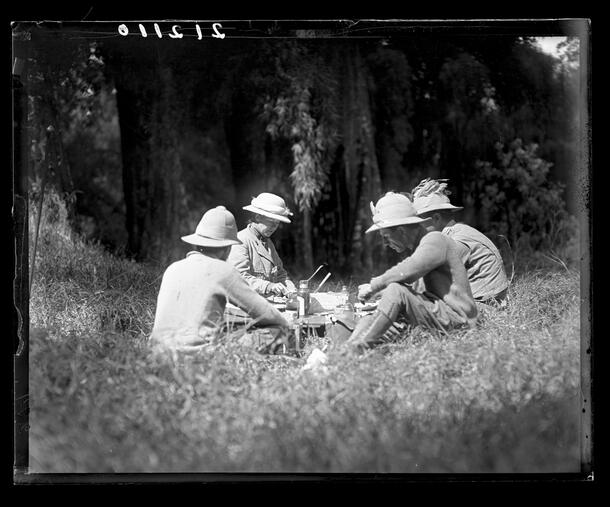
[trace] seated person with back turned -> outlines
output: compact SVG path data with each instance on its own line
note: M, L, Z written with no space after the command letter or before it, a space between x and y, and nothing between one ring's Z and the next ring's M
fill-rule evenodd
M231 249L228 260L244 278L250 287L263 296L284 296L297 291L294 283L288 278L287 273L270 237L279 227L280 222L291 223L288 216L292 214L281 197L270 193L262 193L252 199L251 204L242 208L255 214L246 227L238 232L239 243L234 245Z
M438 231L452 238L457 244L460 256L466 268L473 296L476 302L496 306L501 305L506 302L506 296L509 283L500 252L489 238L476 229L463 223L456 222L451 214L463 208L451 204L448 196L450 192L446 190L448 180L432 180L428 178L423 180L412 191L414 205L417 211L417 215L423 218L431 218L428 227L428 231Z
M344 345L347 351L361 352L392 337L391 327L396 323L425 327L444 331L461 326L473 327L477 320L477 308L473 299L465 268L460 258L457 245L451 238L438 232L428 232L426 226L429 219L417 217L415 208L409 198L402 194L388 192L378 201L376 207L371 203L374 224L365 232L380 231L385 244L398 252L410 255L381 275L371 279L370 283L359 286L359 299L364 300L383 290L375 313L361 318ZM419 293L409 285L420 278L424 278L425 290Z
M224 207L219 206L206 211L193 234L181 237L184 242L194 245L193 250L188 252L185 259L172 263L164 273L158 296L154 324L150 340L157 350L168 349L186 352L196 352L228 333L223 328L225 307L228 300L248 314L261 329L268 342L260 351L275 353L289 332L289 325L280 312L262 297L251 289L232 265L226 262L231 246L239 243L234 216ZM259 331L244 334L243 328L240 335L232 333L231 337L250 345L257 342Z

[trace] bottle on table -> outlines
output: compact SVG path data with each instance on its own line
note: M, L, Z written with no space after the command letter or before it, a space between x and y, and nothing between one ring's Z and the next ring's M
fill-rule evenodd
M305 316L309 314L310 300L309 288L309 284L308 280L299 280L299 285L297 293L297 316L301 317Z
M353 319L355 310L353 305L350 300L350 294L347 285L343 285L340 294L339 304L335 308L335 317L340 318L344 318Z
M354 308L354 307L350 299L350 293L347 285L342 285L341 294L342 298L341 299L341 304L347 309L351 309L353 312Z

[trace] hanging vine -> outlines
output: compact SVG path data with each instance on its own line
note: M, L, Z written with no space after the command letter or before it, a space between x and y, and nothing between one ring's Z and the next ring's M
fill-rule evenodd
M294 198L301 211L314 209L320 200L323 190L329 179L329 156L333 153L337 135L334 123L336 115L334 103L335 85L330 72L322 57L314 53L302 44L286 43L275 60L275 72L280 81L279 92L276 96L266 95L262 110L262 116L266 124L266 131L273 139L284 138L291 143L293 166L290 177L294 190Z

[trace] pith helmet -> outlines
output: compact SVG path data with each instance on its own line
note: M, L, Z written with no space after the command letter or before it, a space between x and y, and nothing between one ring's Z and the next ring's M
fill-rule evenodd
M402 194L391 192L387 192L383 197L379 199L375 206L372 201L370 205L373 216L373 221L375 223L364 232L368 233L384 228L393 227L400 225L409 225L427 222L431 219L424 219L418 216L415 208L409 198Z
M287 217L294 215L287 207L283 198L271 193L262 193L252 199L251 204L243 207L243 209L266 216L273 219L286 223L291 223L291 220Z
M210 247L224 247L241 243L237 237L237 229L235 219L232 213L227 210L224 206L218 206L209 210L205 213L197 226L195 233L180 238L186 242L194 245Z
M427 178L423 180L413 189L412 194L414 198L413 203L417 211L418 215L433 211L442 210L446 210L455 211L463 209L463 207L451 205L448 195L451 193L447 188L448 179L436 179Z
M443 194L432 194L423 197L415 198L413 202L419 216L420 215L431 211L440 210L444 210L457 211L463 209L463 207L455 206L450 203L449 197Z

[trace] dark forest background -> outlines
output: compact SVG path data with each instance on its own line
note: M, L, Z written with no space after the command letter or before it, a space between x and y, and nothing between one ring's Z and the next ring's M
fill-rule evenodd
M303 273L327 261L335 274L376 271L393 260L376 235L363 235L370 222L369 201L376 201L386 190L409 191L425 176L449 178L453 202L466 207L459 217L487 234L501 246L508 244L513 253L547 252L564 262L579 261L577 236L582 205L581 187L588 173L583 165L580 45L577 37L567 37L559 59L543 52L528 35L470 34L429 31L373 33L372 37L339 36L330 28L303 30L261 24L250 36L213 39L208 25L202 40L197 40L193 23L180 23L183 39L169 38L171 23L160 23L163 37L158 39L151 23L146 24L148 38L141 37L136 23L127 23L131 35L118 36L117 23L42 24L14 26L14 50L27 62L21 78L24 121L20 140L31 207L44 189L55 189L67 201L70 221L85 238L98 241L115 254L161 265L180 258L186 249L178 237L192 232L204 211L221 203L234 213L241 229L248 218L242 207L262 190L282 195L295 213L293 223L278 230L273 239L288 269Z

